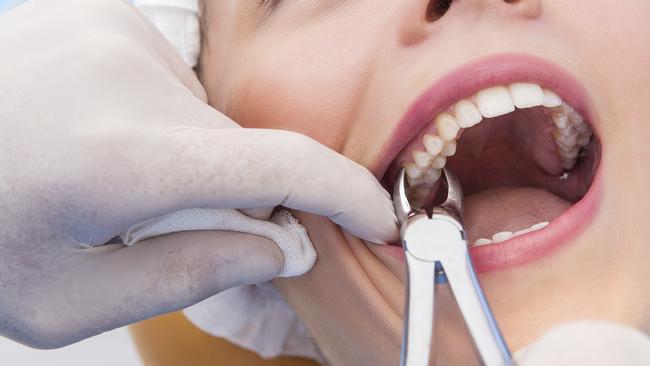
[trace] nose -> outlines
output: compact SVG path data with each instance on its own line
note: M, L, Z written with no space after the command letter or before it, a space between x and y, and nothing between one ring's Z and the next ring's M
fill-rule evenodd
M514 18L531 19L539 17L542 13L542 0L411 0L404 4L402 13L400 38L404 44L411 44L419 42L434 33L452 18L460 16L472 19L483 17L490 17L509 21Z

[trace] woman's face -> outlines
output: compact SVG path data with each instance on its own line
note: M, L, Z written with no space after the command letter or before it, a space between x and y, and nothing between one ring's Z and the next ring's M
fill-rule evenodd
M649 143L650 83L650 2L643 0L513 0L400 1L346 0L225 1L208 0L205 18L205 44L200 73L212 104L245 127L286 129L304 133L370 169L389 188L396 168L404 164L411 167L412 184L429 189L435 176L433 157L451 153L455 132L440 115L446 111L466 126L472 123L473 108L455 108L464 97L484 115L482 122L462 132L455 155L448 157L447 166L458 175L466 191L465 226L471 241L505 231L515 232L545 220L552 222L544 229L471 249L481 282L508 344L515 350L529 343L551 326L577 318L608 319L646 329L650 310L650 276L647 214L650 210L650 147ZM296 310L332 364L397 365L400 349L405 269L400 247L372 245L348 234L325 218L298 212L320 255L311 273L276 283ZM463 330L448 294L442 293L438 357L457 363ZM544 106L530 108L543 92L533 86L487 89L494 86L508 86L514 82L534 83L557 94L577 111L560 113L552 94L545 93ZM428 152L421 163L414 162L413 151ZM440 140L448 152L435 154ZM586 130L576 115L588 122ZM513 99L518 109L510 114ZM417 176L429 174L429 182Z

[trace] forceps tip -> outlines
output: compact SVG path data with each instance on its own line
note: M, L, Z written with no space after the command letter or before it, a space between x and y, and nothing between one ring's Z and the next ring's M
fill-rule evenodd
M405 169L401 168L398 173L394 187L392 196L394 209L399 223L401 224L407 220L409 215L413 210L408 199L406 191L406 176Z
M458 179L447 168L443 168L443 174L445 178L445 182L447 189L447 197L445 201L440 207L453 210L458 217L462 217L463 207L463 196L462 187Z
M458 180L447 168L443 168L443 174L441 175L447 188L447 198L439 207L452 212L454 216L460 218L463 210L463 196L461 184ZM410 214L415 212L408 199L407 192L406 172L403 167L398 172L392 195L394 209L397 217L400 224L406 221Z

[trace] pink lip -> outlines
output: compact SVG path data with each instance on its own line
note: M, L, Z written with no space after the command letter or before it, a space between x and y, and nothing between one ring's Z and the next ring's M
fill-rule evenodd
M444 76L423 93L411 106L396 126L389 141L384 147L382 156L370 170L378 177L382 177L401 150L411 141L432 121L434 117L456 101L469 96L484 88L497 85L506 85L513 82L533 82L553 91L574 108L588 121L594 133L598 135L597 119L585 90L580 83L560 67L542 59L528 55L512 54L492 56L467 64ZM548 255L555 249L567 243L580 234L593 219L600 205L603 185L600 166L590 189L582 199L545 228L501 243L471 248L471 255L477 271L482 272L505 268L522 264ZM387 246L379 249L399 258L403 258L402 247Z

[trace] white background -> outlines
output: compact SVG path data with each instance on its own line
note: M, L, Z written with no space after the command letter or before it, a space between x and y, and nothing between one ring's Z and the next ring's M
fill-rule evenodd
M121 328L61 349L44 351L31 349L4 338L0 337L0 366L36 366L40 365L55 366L132 366L141 365L140 361L127 329ZM14 6L25 0L0 0L0 15Z

